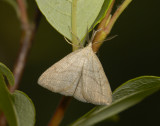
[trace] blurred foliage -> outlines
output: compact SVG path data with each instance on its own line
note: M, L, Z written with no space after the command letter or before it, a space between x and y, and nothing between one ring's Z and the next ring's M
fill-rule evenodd
M7 79L9 84L13 86L14 84L14 78L12 73L11 72L4 64L0 63L0 110L4 112L6 118L9 125L10 126L33 126L35 123L35 109L33 104L29 97L24 93L20 91L17 90L12 93L10 93L5 82L4 75Z
M122 83L132 78L143 75L149 75L160 76L159 63L160 65L160 53L159 49L160 45L159 31L160 27L159 23L160 21L160 15L158 15L160 1L157 0L152 2L146 1L133 0L133 1L124 13L120 17L113 29L110 36L115 35L119 36L109 41L105 42L99 51L98 55L103 65L105 71L110 82L112 91ZM22 90L28 94L35 104L36 109L37 113L37 119L36 126L45 126L49 120L55 109L57 102L60 98L62 96L48 91L37 85L37 80L41 73L50 66L54 63L59 60L67 54L71 52L71 45L67 44L61 35L54 30L48 23L44 17L41 22L33 44L33 47L31 51L20 87L20 90ZM11 69L12 69L18 52L20 35L20 25L15 12L12 7L5 3L0 2L0 14L1 18L0 23L0 61L7 65ZM159 124L160 103L159 99L160 93L156 93L143 101L143 102L128 110L121 113L120 115L120 119L118 123L107 122L103 122L96 125L103 126L107 125L114 126L139 126L143 125L147 126ZM73 99L69 108L62 123L63 126L72 122L76 119L81 116L95 106L89 104L85 104ZM36 6L35 2L32 0L28 0L28 5L29 15L32 20L33 17L33 12ZM117 7L120 3L117 2Z

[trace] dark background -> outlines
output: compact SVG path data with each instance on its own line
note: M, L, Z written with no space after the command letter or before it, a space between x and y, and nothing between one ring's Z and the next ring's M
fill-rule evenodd
M133 0L125 12L119 18L114 27L110 36L114 35L118 35L118 37L104 43L98 54L99 58L102 63L113 90L126 81L133 78L144 75L149 75L160 76L160 36L160 17L159 10L160 0ZM61 95L53 93L39 86L37 82L38 77L50 66L71 52L71 46L64 40L63 36L58 33L51 27L44 17L43 17L36 35L32 49L29 56L20 87L21 90L28 94L35 104L36 110L36 126L45 126L52 115L61 97ZM19 48L19 42L21 33L19 21L12 7L5 3L0 1L0 62L5 63L12 71ZM144 101L125 111L120 113L118 117L115 118L115 122L111 121L107 121L97 124L97 126L143 126L141 125L150 126L160 126L160 93L158 92L144 100ZM62 126L64 126L72 122L90 110L94 105L83 103L73 99L65 115ZM31 20L33 17L33 13L36 7L34 0L27 0L29 13ZM116 4L118 7L119 3Z

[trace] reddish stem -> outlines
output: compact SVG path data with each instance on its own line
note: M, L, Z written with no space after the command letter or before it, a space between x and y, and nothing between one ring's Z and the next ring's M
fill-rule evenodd
M15 80L15 85L11 87L9 87L9 89L11 92L15 92L13 91L19 88L18 87L20 83L21 78L23 74L23 73L26 63L27 58L29 54L30 49L32 45L34 37L38 27L40 21L41 15L40 11L37 8L36 10L34 23L36 24L30 25L32 24L28 24L28 26L25 26L22 30L21 41L20 39L21 46L19 50L18 56L15 64L13 72Z
M132 0L124 0L124 1L117 9L114 13L113 16L112 15L110 20L107 14L106 17L107 18L104 18L102 22L101 22L99 26L101 26L99 27L103 29L102 30L96 34L95 39L94 38L93 43L97 43L95 44L93 44L93 51L96 52L97 52L105 39L109 34L113 27L116 21L121 14L130 3ZM112 4L110 7L111 11L114 3L114 0ZM109 9L108 13L110 11ZM109 22L106 22L107 21Z
M107 21L109 19L113 6L115 2L115 0L113 0L104 18L100 23L98 26L98 29L103 29L99 31L94 38L93 42L91 43L94 43L98 42L100 43L94 44L92 46L92 48L94 52L97 52L99 49L102 43L100 42L103 41L105 37L106 39L107 34L106 36L106 33L103 32Z
M23 28L25 29L26 28L29 26L29 20L28 19L26 6L24 2L24 0L17 0L17 2L19 9L20 15L20 19L22 27Z
M0 117L0 126L6 126L7 124L6 119L3 112L2 114L1 112Z
M64 114L67 108L68 107L71 100L71 97L69 97L63 96L62 99L61 99L59 104L55 112L48 125L49 126L59 126L59 125L61 122L64 116Z

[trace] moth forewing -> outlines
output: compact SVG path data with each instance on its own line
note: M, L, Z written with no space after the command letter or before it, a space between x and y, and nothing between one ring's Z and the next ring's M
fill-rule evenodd
M111 103L112 101L112 95L109 83L105 74L102 66L98 58L91 48L92 44L90 43L87 47L83 48L71 53L58 62L53 65L43 73L40 77L38 81L39 84L49 90L68 96L73 96L77 99L83 102L86 102L98 105L107 105Z
M39 84L43 87L48 89L49 90L53 92L56 92L64 95L71 96L72 96L75 90L76 85L79 77L80 71L81 73L81 68L76 66L83 66L81 65L81 61L82 60L78 61L77 56L78 58L80 54L80 50L78 50L76 51L71 53L53 65L49 68L40 76L38 80L38 84Z
M85 99L88 99L85 101L87 101L94 104L101 105L107 105L111 103L112 101L112 95L109 83L107 78L103 70L103 68L98 58L94 52L93 52L91 47L88 47L87 51L84 55L87 57L84 63L83 68L83 72L82 76L83 80L82 87L83 92L82 93Z

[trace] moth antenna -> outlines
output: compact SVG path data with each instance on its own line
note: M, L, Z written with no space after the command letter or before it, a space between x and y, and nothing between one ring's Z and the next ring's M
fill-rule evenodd
M99 29L95 31L94 29L92 35L90 42L92 42L94 38L97 33L98 32L102 30L102 28Z
M113 39L117 37L119 35L115 35L111 36L105 39L104 41L108 41Z
M108 38L103 41L95 42L93 44L101 43L107 41L111 40L118 36L119 35L115 35L113 36L112 36Z
M65 41L69 44L76 47L81 47L77 45L76 45L71 42L65 37L64 36Z
M76 38L80 43L80 39L74 34L70 28L71 27L67 27L69 28L69 30L74 37L76 37Z

